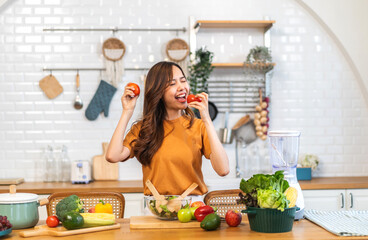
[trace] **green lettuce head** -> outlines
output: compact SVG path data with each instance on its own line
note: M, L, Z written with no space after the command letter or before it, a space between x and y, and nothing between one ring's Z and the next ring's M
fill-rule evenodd
M277 209L281 211L285 211L283 210L288 207L289 202L286 198L286 197L283 193L278 191L271 188L267 189L258 189L257 191L257 195L258 205L262 208L270 208Z

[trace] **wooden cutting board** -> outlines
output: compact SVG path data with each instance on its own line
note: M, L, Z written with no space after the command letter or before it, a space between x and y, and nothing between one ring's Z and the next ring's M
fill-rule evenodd
M200 228L200 222L193 220L187 223L182 223L178 220L161 220L157 218L154 216L131 216L130 219L130 228L133 229L148 229L159 228L163 229L164 227L165 229L172 228Z
M16 185L24 182L24 178L16 178L12 179L0 179L0 185Z
M63 92L63 88L58 81L54 76L50 74L39 81L39 85L49 99L52 99L56 97Z
M117 223L113 225L96 227L78 229L74 230L68 230L61 226L54 228L50 228L46 225L41 225L34 227L34 230L30 230L19 232L19 235L22 237L46 236L55 236L59 237L72 235L102 231L116 229L120 228L120 223Z
M111 163L107 161L105 157L108 146L108 143L104 142L103 144L102 142L103 153L102 155L98 155L93 157L93 176L94 180L118 180L119 176L119 167L118 163Z

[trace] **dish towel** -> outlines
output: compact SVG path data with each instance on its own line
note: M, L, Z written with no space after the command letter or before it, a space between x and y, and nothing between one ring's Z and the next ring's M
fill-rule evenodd
M368 236L368 211L356 211L352 210L348 211L331 211L309 210L305 210L305 218L313 222L331 232L339 236Z

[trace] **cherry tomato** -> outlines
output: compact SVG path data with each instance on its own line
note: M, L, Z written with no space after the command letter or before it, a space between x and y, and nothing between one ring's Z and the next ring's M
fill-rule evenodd
M59 219L55 216L49 216L46 221L47 226L53 228L58 226L59 224Z
M201 98L194 96L196 95L191 94L189 95L188 95L187 99L187 103L190 103L195 101L200 102L202 102Z
M127 86L129 87L133 87L134 88L133 92L135 96L138 96L140 93L140 89L138 85L134 83L128 83Z

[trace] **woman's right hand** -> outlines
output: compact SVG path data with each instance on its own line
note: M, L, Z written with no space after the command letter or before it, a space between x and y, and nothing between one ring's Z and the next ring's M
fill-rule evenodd
M134 88L133 86L129 86L127 85L124 90L123 97L122 95L121 99L123 110L130 111L134 111L134 109L136 104L137 98L140 96L135 96L134 92Z

